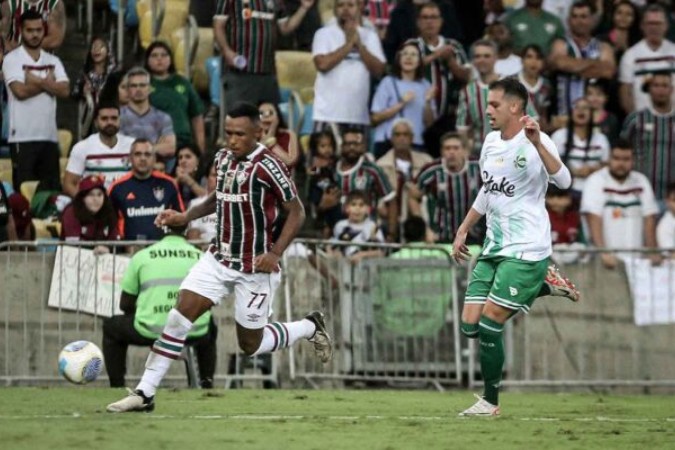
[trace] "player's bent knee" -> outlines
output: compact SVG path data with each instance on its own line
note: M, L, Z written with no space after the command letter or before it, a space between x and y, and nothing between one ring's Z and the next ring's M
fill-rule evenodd
M176 310L189 320L193 322L213 306L213 302L209 299L189 290L184 289L180 290L178 300L175 306Z

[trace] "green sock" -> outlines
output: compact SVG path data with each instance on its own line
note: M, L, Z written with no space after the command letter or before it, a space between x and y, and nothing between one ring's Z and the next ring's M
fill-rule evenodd
M474 339L478 338L479 328L478 323L467 323L462 321L460 325L460 332L470 339Z
M479 325L479 332L480 354L481 371L484 381L484 396L485 400L494 405L498 405L499 388L502 376L502 370L505 359L502 335L504 325L482 316Z

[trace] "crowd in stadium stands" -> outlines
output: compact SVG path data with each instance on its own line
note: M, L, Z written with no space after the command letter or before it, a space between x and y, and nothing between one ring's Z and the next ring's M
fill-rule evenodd
M675 248L675 0L489 0L465 3L455 0L185 0L202 31L209 28L214 44L213 57L203 65L211 77L208 90L178 72L174 43L158 40L116 62L109 36L93 36L78 74L71 83L62 64L64 38L81 31L66 28L66 7L64 0L3 0L2 5L3 146L11 160L11 172L0 169L0 240L31 237L30 215L53 216L63 222L61 237L69 240L162 238L163 232L151 223L158 210L195 205L216 188L213 153L227 144L208 131L208 122L222 123L218 113L243 100L258 106L263 133L259 140L280 159L299 182L310 220L303 233L335 240L405 242L402 226L409 217L420 217L427 223L427 242L450 243L482 184L478 162L482 143L491 127L485 113L489 83L504 77L516 77L530 92L528 111L550 135L575 179L569 191L552 188L545 198L552 224L552 242L559 248L604 247L622 249L649 247ZM305 51L314 67L292 67L293 73L316 73L313 83L302 92L307 119L299 122L285 85L280 91L274 53L280 50ZM56 102L68 96L92 107L93 118L63 162L57 130ZM206 217L189 226L190 238L212 238L215 217ZM40 180L28 208L22 183ZM485 227L478 225L469 240L480 244ZM608 253L601 258L605 267L616 267L617 259ZM347 246L341 250L351 258L358 252ZM650 257L657 264L665 255L654 252ZM59 111L74 116L78 111Z

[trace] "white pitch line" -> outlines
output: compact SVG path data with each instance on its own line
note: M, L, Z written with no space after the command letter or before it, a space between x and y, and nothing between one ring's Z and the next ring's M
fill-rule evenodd
M232 415L198 415L186 416L146 414L134 416L153 420L174 419L213 420L224 420L269 421L315 419L340 421L351 420L370 420L377 421L390 419L405 421L433 421L457 419L462 420L471 420L471 418L453 415L443 416L384 416L378 415L356 416L326 416L304 415L250 415L246 414ZM592 417L558 418L552 417L524 417L514 418L515 420L533 422L599 422L622 423L642 423L675 422L675 417L657 419L641 418L614 418L602 416ZM107 414L99 416L89 415L79 412L66 415L0 415L0 420L61 419L84 419L98 417L113 417L117 414ZM509 419L506 415L504 418Z

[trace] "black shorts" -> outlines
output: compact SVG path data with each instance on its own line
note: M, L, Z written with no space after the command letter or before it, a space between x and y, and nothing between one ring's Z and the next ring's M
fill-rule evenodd
M15 192L20 192L20 187L22 183L26 181L39 180L38 190L61 190L59 158L60 154L58 143L49 141L32 141L28 142L10 143L10 149L12 164L13 185Z

